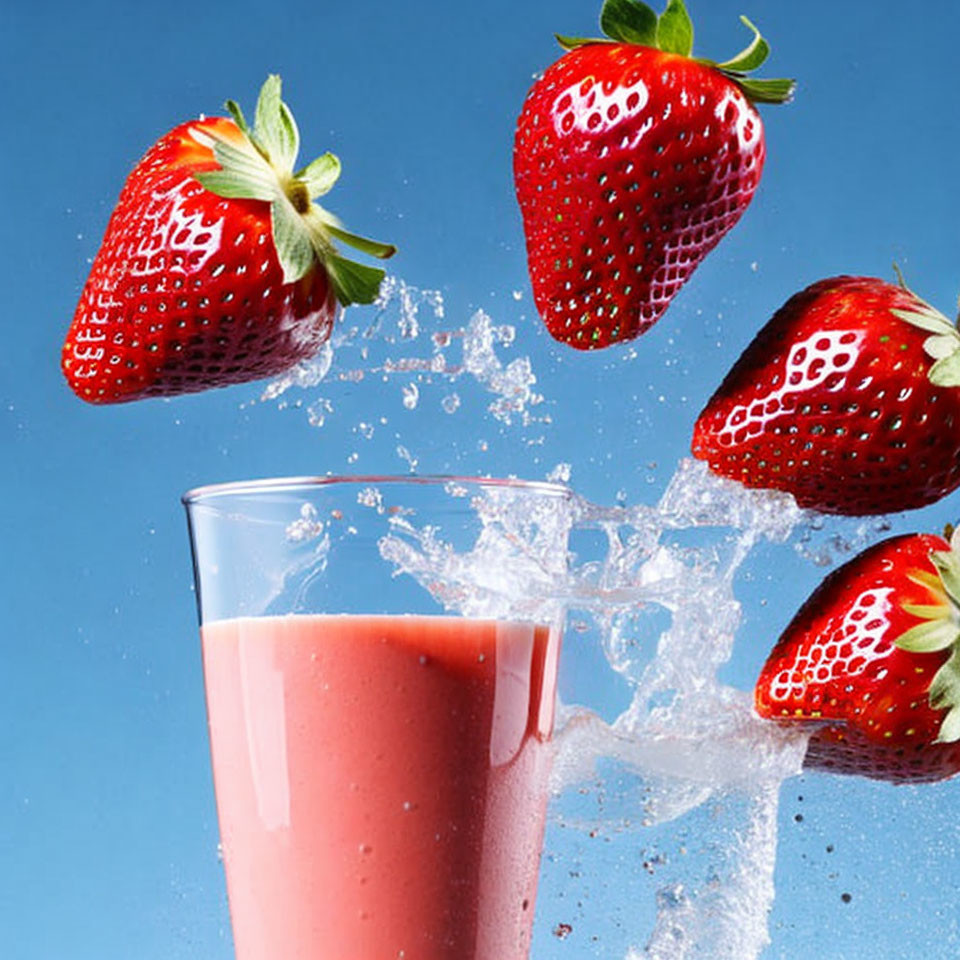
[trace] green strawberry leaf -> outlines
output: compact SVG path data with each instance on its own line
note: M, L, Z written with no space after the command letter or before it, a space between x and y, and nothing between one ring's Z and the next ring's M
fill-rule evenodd
M929 556L937 575L933 576L929 571L915 570L908 574L908 579L929 589L935 598L942 598L943 602L930 605L904 603L903 610L919 618L920 622L895 640L897 648L920 654L932 653L949 649L950 653L933 678L928 691L928 697L931 709L948 711L942 720L936 743L951 743L960 740L960 553L957 549L960 544L960 538L951 537L951 549L946 551L932 551Z
M956 328L943 314L928 305L924 304L922 308L917 310L908 310L894 309L890 312L899 319L915 327L932 333L957 336Z
M287 104L281 101L280 106L280 117L283 136L283 163L286 168L293 170L300 147L300 136L298 127L292 113Z
M252 133L240 107L234 100L228 99L225 103L226 108L237 126L243 134L250 138L252 137Z
M951 708L942 722L939 734L935 741L937 743L954 743L960 740L960 705L956 705Z
M946 597L943 585L939 577L935 572L927 570L912 570L907 575L907 579L912 582L918 585L923 586L938 596L942 594Z
M735 74L731 77L738 84L750 100L757 103L782 104L791 100L795 91L796 83L793 79L782 78L770 79L763 79L744 77Z
M600 18L601 29L609 37L617 41L651 47L657 47L658 27L658 17L654 10L640 0L604 0Z
M683 0L669 0L666 8L658 19L656 37L656 43L661 51L688 57L692 54L694 34L693 26Z
M216 171L200 172L194 176L207 190L222 198L241 198L273 201L279 195L279 189L275 181L272 183L268 180L260 180L247 177L236 171L224 168Z
M556 34L554 36L561 47L568 52L590 44L603 43L611 43L612 41L607 38L588 38L568 36Z
M931 684L929 694L930 705L935 709L947 709L947 713L942 721L936 743L951 743L960 740L960 649L955 648L951 654L938 671Z
M960 348L957 351L936 361L928 372L928 378L933 385L941 387L960 387Z
M918 305L916 309L894 309L890 312L899 319L914 327L933 334L925 340L923 345L925 353L935 361L928 372L928 378L933 385L943 387L960 387L960 331L938 310L918 297L906 286L899 268L895 263L894 267L897 273L901 287L915 299Z
M261 86L255 108L254 123L254 134L265 145L278 124L281 98L282 82L279 75L270 74Z
M329 223L327 228L330 234L345 243L369 255L382 259L392 257L396 252L397 248L393 245L377 241L357 235Z
M223 139L218 139L214 144L213 149L215 158L222 168L253 179L276 181L275 173L263 156L250 145L240 146Z
M372 303L378 295L381 283L385 275L384 270L355 262L336 255L331 255L326 259L325 264L338 300L344 307L354 303Z
M280 195L281 191L276 175L264 157L255 148L249 140L242 146L225 139L217 132L209 129L191 128L191 135L199 143L212 149L215 159L222 169L195 174L196 179L209 190L219 196L230 198L249 198L271 200Z
M220 130L195 127L190 130L197 142L211 149L220 169L193 175L208 190L226 199L253 199L269 202L274 248L283 272L283 283L297 282L319 263L326 273L341 305L372 302L377 296L385 271L341 258L333 242L334 237L374 257L387 258L397 251L393 245L366 238L346 230L338 218L312 200L329 192L340 175L340 160L328 151L294 174L293 170L300 139L297 124L288 106L281 99L281 78L272 74L263 85L258 98L253 132L239 107L232 99L225 104L242 138L228 137Z
M947 705L954 705L960 703L960 652L954 651L937 672L929 688L929 698L931 706L937 709Z
M953 645L960 637L960 627L946 619L938 620L924 621L911 628L897 638L896 646L908 652L921 653L931 653L946 649Z
M960 557L951 550L946 551L935 551L931 553L930 558L939 576L943 587L955 606L960 606Z
M341 165L338 157L331 153L327 152L314 160L304 168L297 172L295 176L306 184L312 199L326 194L335 184L341 173Z
M739 73L746 74L760 67L766 60L770 52L770 47L767 41L763 38L758 29L746 16L741 16L741 20L748 28L754 32L754 37L752 41L747 47L734 57L716 65L722 70Z
M316 259L310 233L303 219L284 196L273 201L271 205L271 218L273 239L278 259L283 270L284 282L291 283L301 279L312 267Z
M902 609L914 616L926 620L941 619L948 615L949 610L948 606L944 604L928 605L904 603Z
M926 338L923 345L924 349L928 356L935 360L939 360L948 357L960 349L960 340L954 332L949 334L936 334Z
M259 145L265 150L272 164L282 171L291 171L299 148L299 134L290 112L281 99L281 78L277 75L270 75L262 86L256 107L255 116L254 136Z
M615 42L639 45L686 57L692 57L694 38L693 25L683 0L669 0L662 14L658 16L650 6L640 0L604 0L599 23L608 40L556 34L557 41L567 51L598 42ZM700 58L699 63L718 70L739 86L748 98L755 103L782 104L792 99L796 86L795 80L786 78L751 78L746 75L764 63L770 52L770 45L761 35L757 27L745 16L740 19L755 34L751 43L736 56L722 63Z

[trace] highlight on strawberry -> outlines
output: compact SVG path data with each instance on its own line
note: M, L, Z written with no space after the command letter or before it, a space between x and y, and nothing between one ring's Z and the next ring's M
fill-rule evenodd
M749 75L767 59L771 47L749 20L741 18L754 35L747 48L722 63L693 56L693 25L682 0L670 0L660 16L640 0L604 0L600 21L605 38L557 37L566 52L529 91L517 124L514 148L514 180L525 231L528 265L537 309L553 338L579 349L599 348L639 336L656 322L697 266L739 219L757 190L765 160L765 135L756 103L783 103L791 98L795 82L787 79L759 79Z
M83 400L100 404L187 393L272 376L313 355L329 336L340 306L374 301L385 271L344 258L335 246L338 241L377 258L391 257L396 247L349 233L336 216L314 201L332 189L342 169L336 156L327 152L303 167L295 165L301 139L293 114L281 98L281 79L270 75L260 92L252 128L235 102L226 101L231 118L213 117L180 124L155 143L129 175L109 222L62 348L62 369L71 388Z
M734 365L696 422L691 450L716 473L752 486L791 492L800 506L831 513L861 515L894 512L929 505L960 486L960 332L945 316L906 287L873 278L843 276L819 281L789 300L763 328Z
M813 730L804 762L807 768L902 783L938 781L960 772L960 536L952 534L950 542L939 536L915 534L891 538L873 546L829 575L796 614L767 659L755 687L755 708L762 717Z

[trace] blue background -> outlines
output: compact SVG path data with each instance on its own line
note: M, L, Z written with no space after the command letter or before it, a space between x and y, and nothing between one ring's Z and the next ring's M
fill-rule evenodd
M955 37L960 33L960 7L947 0L911 7L889 1L691 0L699 52L723 60L746 43L736 14L748 13L775 46L767 75L796 75L800 84L795 104L763 110L770 154L761 189L744 219L700 268L663 320L642 341L589 356L553 345L532 312L510 164L513 123L531 78L557 55L552 32L592 33L598 10L592 0L368 3L68 3L9 0L0 7L0 82L5 91L0 245L3 297L0 360L0 604L0 955L6 960L228 959L231 954L208 761L201 673L180 492L197 483L285 474L406 471L398 443L418 457L420 472L489 472L538 478L567 461L577 490L599 502L653 502L687 451L692 420L754 330L797 288L841 271L889 276L895 258L916 290L950 314L958 291L960 116L956 107ZM468 381L423 383L416 411L402 407L399 381L372 375L261 403L262 385L246 385L199 396L97 409L72 397L59 373L59 347L119 187L134 162L161 132L234 96L248 109L269 71L280 72L303 135L305 159L334 148L346 169L329 205L355 229L397 242L402 250L390 269L412 285L443 291L447 328L462 327L477 307L518 332L505 357L530 356L544 402L530 411L552 422L502 424L485 411L489 396ZM960 956L955 896L960 880L955 784L913 790L807 776L785 785L771 958ZM728 676L746 689L772 641L824 571L789 546L760 549L742 574L745 620ZM534 957L624 956L632 905L615 889L579 910L574 937L551 937L569 905L544 897ZM570 641L564 665L565 695L590 694L613 714L624 693L603 679L574 681L596 653ZM932 509L890 521L893 530L935 529L955 517L955 497ZM322 429L310 425L305 407L321 393L335 409ZM855 537L859 525L829 520L825 536ZM638 872L627 840L617 854L624 875ZM579 840L558 839L554 855L576 859ZM455 390L464 402L452 415L440 403ZM345 323L369 324L370 314L355 309Z

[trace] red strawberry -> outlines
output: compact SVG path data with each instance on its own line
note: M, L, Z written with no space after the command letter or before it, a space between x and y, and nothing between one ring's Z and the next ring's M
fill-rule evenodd
M86 284L62 350L62 369L73 391L85 401L107 403L192 392L272 375L313 354L329 335L339 303L370 302L376 295L384 272L340 258L332 241L338 239L376 257L390 256L395 248L347 233L333 215L311 201L330 190L341 171L338 159L329 152L294 172L300 134L281 94L280 78L272 75L261 90L252 131L235 103L226 103L233 119L211 118L182 124L157 141L127 178Z
M752 79L746 75L765 61L770 48L746 17L742 20L755 34L752 44L735 58L720 64L692 57L693 29L682 0L671 0L660 17L639 0L605 0L600 23L609 41L557 37L568 53L551 66L529 92L518 122L514 151L515 186L524 221L529 269L537 308L552 336L579 349L597 348L639 336L657 321L694 269L741 216L758 186L765 156L764 132L754 102L782 103L792 95L793 81Z
M691 450L715 472L753 487L773 488L791 492L801 506L834 513L860 515L912 509L937 501L960 483L960 333L944 316L907 289L870 278L840 277L819 282L787 301L749 345L700 415L695 427Z
M869 549L828 576L795 616L771 653L755 686L757 713L766 718L809 725L813 731L804 763L811 768L899 782L916 782L940 780L960 771L960 540L954 536L952 545L937 536L911 535L891 538Z

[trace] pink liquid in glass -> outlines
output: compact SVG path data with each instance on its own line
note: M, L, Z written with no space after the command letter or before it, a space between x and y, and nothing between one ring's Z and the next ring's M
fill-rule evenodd
M528 955L545 814L559 634L539 625L447 617L287 616L212 622L202 628L213 765L237 960L524 960Z

